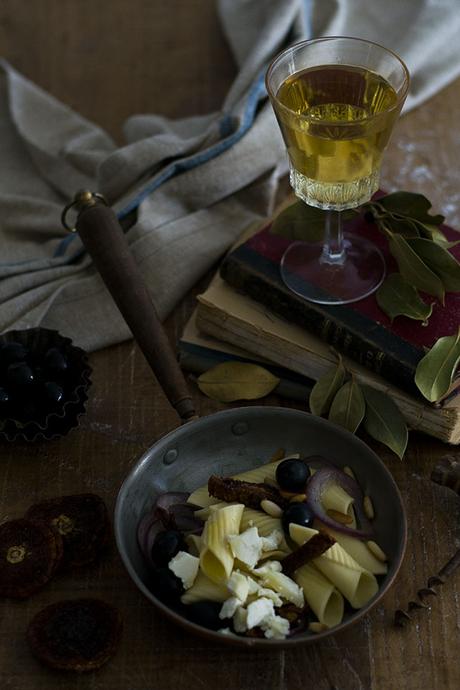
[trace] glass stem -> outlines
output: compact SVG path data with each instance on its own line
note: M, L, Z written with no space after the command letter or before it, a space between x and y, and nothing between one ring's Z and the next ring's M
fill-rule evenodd
M345 259L345 250L343 241L342 222L341 211L330 210L326 212L324 241L322 254L320 258L320 263L340 265L344 263Z

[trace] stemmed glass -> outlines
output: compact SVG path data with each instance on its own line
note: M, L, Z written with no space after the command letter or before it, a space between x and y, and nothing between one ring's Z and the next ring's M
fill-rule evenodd
M290 167L290 182L296 195L309 205L326 210L323 240L319 242L293 242L281 260L281 274L287 286L305 299L322 304L343 304L353 302L372 294L382 282L385 274L384 259L378 248L364 237L343 232L341 211L357 207L368 201L378 188L382 156L407 94L409 83L409 74L406 66L396 54L373 42L347 37L327 37L298 43L285 50L273 60L266 74L267 89L288 151Z

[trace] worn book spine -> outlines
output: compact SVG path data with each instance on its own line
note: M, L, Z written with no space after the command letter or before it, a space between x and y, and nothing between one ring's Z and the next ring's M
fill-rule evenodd
M425 353L423 349L411 345L359 312L348 307L319 305L307 301L299 297L285 286L280 277L278 264L266 258L246 245L242 245L226 257L220 271L222 278L233 287L268 307L281 317L304 328L354 360L410 393L419 397L420 395L414 381L415 371L418 363Z

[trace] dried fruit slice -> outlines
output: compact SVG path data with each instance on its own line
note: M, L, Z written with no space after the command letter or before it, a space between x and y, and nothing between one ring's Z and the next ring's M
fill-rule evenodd
M114 653L121 634L122 624L121 616L116 608L100 600L88 598L61 601L48 606L38 612L30 622L27 632L27 639L34 655L45 664L56 669L82 672L94 670L106 663Z
M41 522L57 530L62 537L64 545L63 565L67 567L84 566L97 560L110 535L110 525L106 507L102 499L94 494L81 494L59 497L47 500L31 506L26 514L27 518Z
M63 553L63 542L59 534L45 525L25 519L18 519L3 523L0 527L0 596L15 598L27 598L40 589L49 581L61 561Z

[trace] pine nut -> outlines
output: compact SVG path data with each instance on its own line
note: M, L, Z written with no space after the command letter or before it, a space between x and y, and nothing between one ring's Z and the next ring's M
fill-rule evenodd
M345 466L344 468L343 466L343 472L349 476L353 479L356 480L356 478L353 471L349 466Z
M320 633L328 629L328 627L326 624L319 622L311 622L308 627L311 632L316 633L314 634Z
M367 541L367 545L370 550L377 559L383 562L388 561L387 557L385 553L378 544L374 541L370 540L371 541Z
M269 463L272 463L277 462L283 459L285 455L285 449L281 448L279 448L272 456L269 461Z
M306 494L296 494L298 495L294 495L290 500L291 503L300 503L305 502L307 498Z
M375 512L374 510L373 503L370 497L366 495L364 498L363 503L364 512L366 516L369 520L373 520L375 516Z
M349 515L340 512L332 509L327 510L328 517L330 517L337 522L338 522L345 525L351 524L353 522L353 518Z
M278 518L282 516L283 512L281 508L274 502L267 499L263 499L260 504L261 509L271 517Z

